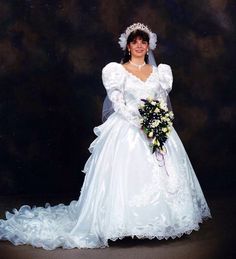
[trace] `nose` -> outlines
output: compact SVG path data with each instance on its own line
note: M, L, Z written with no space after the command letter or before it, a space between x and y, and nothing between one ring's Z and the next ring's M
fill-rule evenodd
M138 47L141 47L142 45L142 41L138 41L137 44Z

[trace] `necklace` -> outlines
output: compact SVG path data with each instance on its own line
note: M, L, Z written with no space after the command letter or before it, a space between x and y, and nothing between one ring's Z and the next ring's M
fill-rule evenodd
M140 71L142 67L146 65L146 62L145 62L142 64L137 64L133 63L130 59L129 62L129 63L134 66L138 68Z

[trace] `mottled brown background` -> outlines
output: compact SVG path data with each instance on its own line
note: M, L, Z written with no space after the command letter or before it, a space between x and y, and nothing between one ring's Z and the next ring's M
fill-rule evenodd
M175 114L175 127L185 146L204 191L216 189L225 190L235 186L234 154L234 123L235 55L236 38L235 29L235 0L182 0L140 1L120 0L112 1L104 0L80 1L70 0L54 1L7 0L0 2L0 158L0 194L43 193L79 193L84 175L81 171L89 155L87 148L95 136L92 131L94 126L101 124L101 109L105 92L101 80L101 68L110 61L120 61L122 54L117 42L120 33L131 23L139 21L148 25L158 34L158 46L155 52L157 63L166 63L172 66L174 77L174 85L170 96Z

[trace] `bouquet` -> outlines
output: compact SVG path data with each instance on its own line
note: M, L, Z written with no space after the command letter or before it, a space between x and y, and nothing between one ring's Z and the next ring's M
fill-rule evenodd
M169 134L171 130L172 122L174 118L174 115L172 111L168 111L168 109L166 103L162 100L153 100L152 98L148 98L146 99L142 99L140 100L144 103L139 106L139 112L142 118L141 119L141 127L144 132L149 139L152 139L151 143L152 153L153 153L157 150L158 150L162 153L166 152L165 151L164 144L167 139Z

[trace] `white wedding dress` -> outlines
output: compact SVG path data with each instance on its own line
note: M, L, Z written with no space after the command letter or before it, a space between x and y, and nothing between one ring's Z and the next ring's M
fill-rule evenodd
M66 249L73 248L89 248L108 247L108 239L113 240L127 236L142 238L155 238L162 239L175 238L199 229L199 225L204 219L211 218L210 211L198 181L182 143L174 128L165 144L167 152L164 156L164 160L160 161L156 154L152 154L146 137L140 128L139 123L138 105L141 98L149 97L166 99L168 94L172 87L172 73L170 67L164 63L155 68L145 82L129 72L120 64L113 62L105 66L102 74L103 82L115 111L102 125L93 128L97 137L91 144L89 148L91 154L84 167L85 178L78 201L73 201L68 205L60 204L52 207L48 203L43 207L31 207L24 205L18 210L14 208L13 213L6 212L6 220L0 220L0 239L10 241L15 245L26 244L51 250L61 246Z

